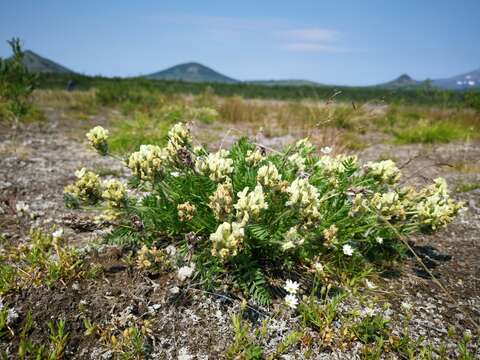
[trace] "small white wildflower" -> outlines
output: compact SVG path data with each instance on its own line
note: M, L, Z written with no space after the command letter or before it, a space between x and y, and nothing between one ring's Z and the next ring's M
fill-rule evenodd
M343 245L342 249L344 254L348 256L352 256L354 251L354 249L348 244L344 244L346 245Z
M316 271L321 273L322 272L324 271L324 266L319 262L315 262L313 266Z
M381 237L376 237L376 239L375 239L378 244L383 244L383 238Z
M52 233L53 240L54 239L58 239L62 238L62 237L64 233L64 232L63 228L60 228L58 229Z
M176 249L175 246L171 245L168 245L165 249L166 253L170 256L174 257L176 253Z
M293 309L297 309L296 308L298 304L298 300L296 296L292 294L287 294L285 297L285 304L289 307Z
M19 314L18 313L14 308L9 308L7 314L6 323L9 324L13 323L19 318Z
M322 154L327 155L331 153L333 149L330 147L327 146L322 148L321 147L320 151Z
M367 288L371 289L375 289L377 286L372 282L367 279L365 281Z
M190 266L184 266L178 269L177 276L180 281L184 281L188 278L191 277L194 271L194 265Z
M174 177L179 177L180 175L180 173L178 172L174 172L176 171L170 173L170 175Z
M25 214L29 212L30 208L29 209L29 205L22 201L20 201L16 203L16 212L21 214Z
M369 317L373 317L375 314L375 310L372 308L368 307L364 309L364 314Z
M412 308L413 307L412 304L411 304L407 302L402 302L401 304L401 308L406 311L410 311Z
M289 241L282 244L282 250L285 251L289 250L290 249L295 247L295 244L291 241Z
M298 282L287 279L285 285L284 284L284 288L288 293L292 294L296 294L298 291L300 286Z

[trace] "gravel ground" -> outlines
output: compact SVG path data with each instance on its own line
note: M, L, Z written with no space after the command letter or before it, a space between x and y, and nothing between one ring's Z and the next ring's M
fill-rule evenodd
M206 293L199 289L181 286L172 274L154 280L126 271L120 261L119 249L109 246L103 246L92 255L104 265L105 275L101 280L84 280L71 286L56 285L52 288L33 288L5 297L22 317L31 309L38 324L54 318L66 318L71 336L66 356L77 359L108 359L113 355L83 335L82 321L77 310L80 303L85 304L90 317L100 323L124 322L133 323L146 318L150 319L153 331L151 335L152 359L220 359L233 338L230 316L238 311L238 302L221 296ZM474 337L471 348L480 359L480 351L475 345L478 335L474 322L480 322L480 189L454 195L466 203L466 210L447 229L429 236L420 236L412 240L413 247L447 291L442 290L413 258L407 259L400 274L382 274L376 282L377 288L369 292L374 310L391 319L390 333L398 336L407 325L413 338L422 337L424 343L444 344L454 359L457 337L453 339L447 336L449 328L455 328L458 334L469 330ZM2 235L13 244L23 242L30 226L48 226L54 224L63 227L71 244L82 247L99 237L99 229L89 226L89 214L67 211L63 204L62 188L74 179L73 172L84 165L97 170L112 169L121 175L124 170L116 160L100 157L88 149L83 141L83 127L72 123L63 115L49 109L46 123L29 125L17 131L4 127L0 129L0 222ZM480 144L452 144L429 147L416 145L400 146L377 144L369 147L359 155L362 160L375 160L381 157L391 157L400 164L407 182L419 184L438 176L445 177L453 190L458 184L480 181ZM291 314L278 315L274 309L268 309L262 317L252 311L252 317L270 319L267 334L259 340L266 351L271 352L285 335L300 321ZM353 341L344 346L323 344L317 332L311 331L309 345L313 359L360 359L361 343ZM305 358L306 346L295 346L283 358L288 359ZM353 296L342 305L343 312L366 307ZM28 218L18 218L15 208L20 201L28 205L32 216ZM458 164L471 164L474 171L456 171ZM0 339L0 349L10 350L15 344L2 344ZM411 317L406 317L405 302L411 305ZM268 146L275 146L275 140L269 140ZM209 131L205 125L197 131ZM41 336L37 329L32 336ZM101 118L91 120L102 124Z

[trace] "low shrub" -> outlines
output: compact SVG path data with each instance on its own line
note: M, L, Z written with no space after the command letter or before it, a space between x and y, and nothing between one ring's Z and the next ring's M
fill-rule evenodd
M112 179L102 182L96 174L83 170L77 173L78 180L64 190L67 203L88 204L99 203L104 208L106 217L117 225L109 237L110 241L134 247L146 245L160 249L172 245L177 247L179 277L183 279L193 275L206 286L226 285L261 304L268 304L274 294L286 294L286 304L293 308L298 304L299 283L306 288L314 274L323 273L326 277L342 279L355 276L373 263L391 260L403 251L401 236L423 231L432 231L447 225L463 205L450 199L445 181L440 179L422 189L399 185L400 171L391 160L360 164L355 156L318 154L306 138L280 152L267 153L243 137L230 148L211 153L202 147L194 146L189 130L179 122L169 130L165 147L157 144L142 145L124 161L133 174L128 184ZM108 133L98 127L87 135L92 146L102 154L108 154ZM282 286L284 278L289 279L284 290Z
M30 97L37 83L37 79L36 75L30 73L23 62L24 54L21 48L20 40L14 38L8 42L14 55L10 58L4 59L0 58L0 119L21 119L26 116L33 113Z

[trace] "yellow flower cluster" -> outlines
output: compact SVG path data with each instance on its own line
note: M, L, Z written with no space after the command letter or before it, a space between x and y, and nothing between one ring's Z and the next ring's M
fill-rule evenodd
M127 165L135 176L143 180L153 180L161 171L163 163L168 160L168 152L156 145L141 145L140 150L131 154L127 162Z
M357 163L357 157L352 155L346 155L342 154L334 157L327 155L322 156L316 164L316 166L322 170L325 175L331 175L337 173L342 173L346 171L345 164L346 162L350 162Z
M304 243L304 240L298 232L298 229L295 227L291 227L286 233L284 237L284 241L282 245L282 250L285 251L300 246Z
M109 131L100 126L97 126L93 128L86 134L87 139L88 139L91 146L98 151L101 155L106 155L108 148L107 142Z
M261 184L267 187L272 187L278 184L281 180L281 176L278 171L276 167L273 163L269 162L268 163L268 164L262 166L258 169L257 176L257 181Z
M328 228L322 231L325 241L326 244L329 245L333 244L336 240L336 236L338 231L337 227L333 224Z
M138 252L136 262L136 267L143 270L147 270L151 269L155 265L162 264L166 261L166 257L163 251L159 250L155 247L149 249L147 246L143 245L141 249Z
M185 125L181 123L177 123L168 131L168 138L169 140L167 144L166 149L168 153L171 157L176 157L177 153L180 148L186 148L191 146L192 141L189 129Z
M187 201L187 202L178 205L177 208L179 220L183 222L192 220L194 215L196 211L196 206Z
M307 179L296 178L290 185L287 190L287 192L289 195L289 199L286 204L286 206L298 206L300 214L307 220L307 225L319 219L320 218L319 207L319 194L317 189L309 183Z
M88 171L84 168L83 168L75 172L75 176L79 179L73 184L71 184L65 187L64 192L72 195L76 197L81 200L88 201L94 201L100 198L101 192L101 185L99 176L92 171Z
M220 150L219 152L213 153L208 154L206 158L198 157L196 163L196 171L203 175L209 176L212 181L221 181L226 179L228 175L233 172L233 160L228 158L230 152L226 150Z
M386 193L375 193L370 201L370 206L387 220L395 219L400 220L405 219L406 214L405 210L404 205L396 192L391 191Z
M230 256L235 256L238 252L244 238L244 228L242 224L235 222L230 223L226 222L220 224L215 232L210 235L210 239L212 242L212 248L211 252L213 256L219 256L223 260Z
M253 151L252 150L248 150L246 156L246 160L250 165L255 166L264 159L264 157L260 151L260 150L257 149Z
M400 179L401 175L400 171L392 160L386 160L378 162L368 162L365 166L368 172L376 178L384 183L390 184L394 184Z
M232 212L233 202L233 187L230 181L218 184L216 190L209 198L209 206L212 210L216 219L221 221L225 219L226 216Z
M102 198L109 201L110 205L115 207L116 206L120 206L125 199L126 191L125 186L119 181L115 179L110 179L103 182L103 187Z
M237 202L234 206L237 212L237 220L241 222L241 224L245 224L252 218L257 217L260 213L260 211L268 208L268 204L265 200L265 196L261 185L258 183L254 190L248 193L249 188L247 187L236 195L239 197Z
M455 203L448 195L447 185L445 180L442 178L437 178L432 185L428 186L418 193L419 201L416 202L415 208L419 220L422 224L429 225L433 229L445 226L452 221L454 217L463 206L462 202Z
M295 153L288 157L288 161L297 169L302 172L305 168L306 159L303 157L298 153Z
M296 142L295 147L295 148L303 154L306 155L313 152L315 149L314 145L310 142L308 138L304 138Z

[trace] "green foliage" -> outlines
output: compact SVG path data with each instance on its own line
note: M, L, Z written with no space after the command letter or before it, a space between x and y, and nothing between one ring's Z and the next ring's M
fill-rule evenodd
M19 119L25 117L31 110L30 96L36 86L37 80L36 75L29 73L23 62L24 56L19 39L14 38L8 42L12 50L13 54L12 58L6 59L0 58L0 115L10 114L15 118Z
M239 314L233 314L231 317L231 321L234 333L234 340L226 352L226 357L229 359L237 359L254 360L263 358L263 349L255 344L255 340L249 333L250 329L250 325L247 321L243 319L244 309L243 306Z
M329 263L329 275L352 287L371 271L372 265L398 256L403 250L397 237L425 230L433 230L450 222L461 206L449 198L444 180L438 179L431 185L418 191L399 186L400 172L390 160L361 166L355 156L317 156L311 143L306 138L278 153L264 154L244 137L227 150L209 154L204 148L194 147L188 128L178 122L169 132L165 147L160 146L163 142L142 146L125 161L134 178L128 185L144 194L139 198L128 196L122 184L116 184L123 189L118 195L122 200L114 203L105 198L107 183L102 183L92 174L81 170L80 177L71 194L102 193L107 216L119 225L110 237L111 241L137 246L143 244L160 246L176 243L185 254L189 248L189 261L196 262L196 271L209 286L227 281L232 287L260 304L268 304L280 279L290 278L290 274L304 274L307 282L317 261ZM77 201L91 205L91 199L78 196ZM96 130L105 134L104 129Z
M215 95L225 97L239 96L249 98L288 100L298 100L303 99L326 100L338 92L335 100L348 103L378 102L385 103L428 105L438 104L445 107L473 107L478 109L478 99L480 92L476 91L463 92L438 90L434 88L423 88L419 91L415 89L387 89L379 87L310 86L267 86L249 83L226 84L222 83L192 83L176 81L150 80L142 78L131 78L127 79L83 76L76 74L63 75L59 74L43 74L40 78L40 88L51 88L64 89L66 83L69 79L73 79L77 85L77 89L101 89L100 100L101 104L117 104L125 102L148 105L156 102L158 95L215 93ZM210 106L208 101L201 106Z
M382 315L375 315L373 316L367 316L354 326L353 331L359 340L363 343L370 343L375 341L380 338L387 341L389 333L387 326L389 321L384 319Z
M395 131L396 142L400 144L419 143L433 144L436 143L447 143L455 141L464 141L477 136L475 130L457 123L451 122L440 122L430 123L423 121L419 121L417 124L410 127Z

